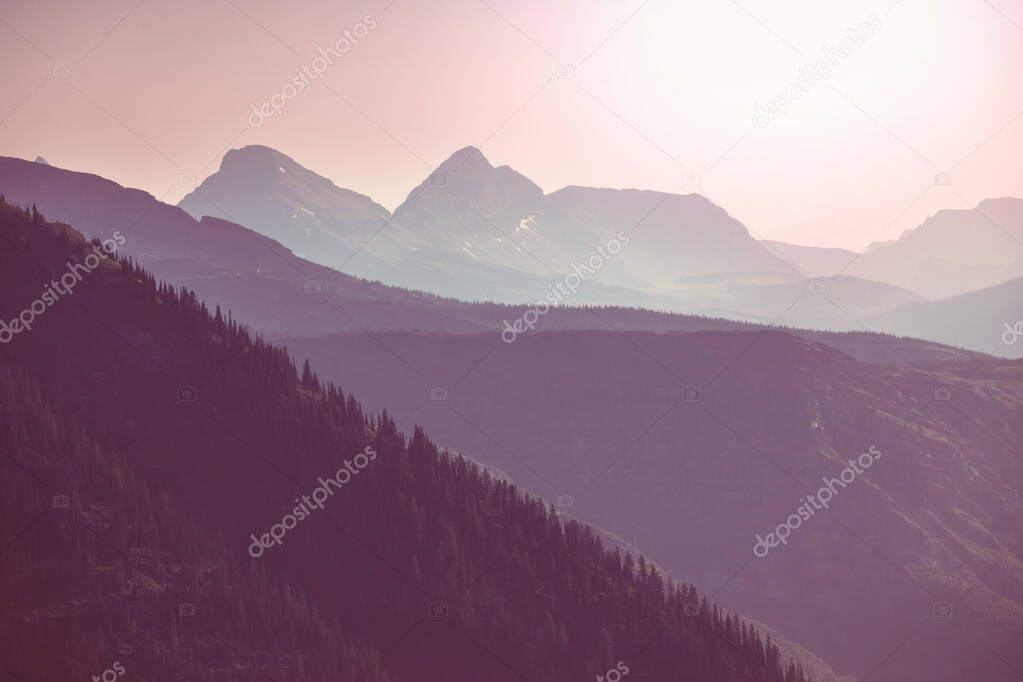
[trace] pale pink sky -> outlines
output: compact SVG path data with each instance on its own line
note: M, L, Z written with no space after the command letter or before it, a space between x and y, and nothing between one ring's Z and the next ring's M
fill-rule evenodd
M1023 95L1017 73L1023 61L1023 2L1013 0L893 0L862 2L827 0L571 0L465 0L278 3L267 0L95 1L5 0L0 9L0 154L31 158L41 155L57 166L93 172L175 202L190 189L177 183L182 172L201 179L215 170L226 147L272 145L312 169L391 208L451 152L468 144L479 146L495 165L509 164L550 192L568 184L702 192L724 207L760 237L859 249L877 237L892 238L941 208L961 208L992 196L1023 196ZM799 76L799 71L874 14L882 27L764 129L751 123L755 103L765 104ZM258 129L249 125L250 106L269 100L306 64L369 15L377 26ZM574 65L574 78L556 78L558 64ZM950 172L952 186L935 186L934 176ZM700 186L683 186L687 174L699 174ZM56 65L67 65L68 78L53 78Z

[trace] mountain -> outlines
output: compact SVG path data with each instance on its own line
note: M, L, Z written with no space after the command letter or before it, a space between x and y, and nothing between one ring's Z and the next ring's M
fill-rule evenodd
M428 175L392 214L362 195L342 189L271 148L254 146L228 152L219 170L179 204L195 217L228 217L276 240L313 261L358 276L406 288L465 300L519 303L547 299L571 272L581 276L568 298L575 305L618 305L772 322L788 310L782 321L791 325L836 330L858 329L859 321L916 300L904 285L882 284L847 275L833 282L833 295L793 302L811 285L806 278L833 277L858 258L851 252L756 241L742 224L702 195L570 186L546 195L536 184L508 166L495 167L474 147L461 148Z
M526 177L507 166L494 167L476 147L467 147L455 152L409 194L405 201L395 210L393 223L396 227L418 238L417 251L423 248L484 262L539 276L548 274L540 263L531 258L509 235L532 213L542 206L544 195L541 189Z
M356 278L299 258L279 243L233 222L207 217L197 221L182 209L164 204L141 190L125 188L99 176L35 164L16 158L0 157L0 191L10 202L25 206L37 205L48 216L74 224L87 238L109 239L119 230L125 239L121 249L165 281L194 290L210 306L220 305L253 329L274 337L303 336L382 330L409 330L457 333L499 332L526 315L533 306L463 302ZM553 307L533 326L545 330L683 331L755 329L760 327L738 321L617 307L605 303L598 307ZM869 333L839 334L806 330L800 333L821 340L869 362L940 364L970 362L970 354L936 344ZM807 290L792 290L794 301ZM719 304L735 300L719 296ZM565 304L581 303L572 297Z
M878 316L869 321L870 326L893 334L921 336L947 344L982 352L1016 358L1023 356L1023 279L1016 279L989 288L936 301L911 303Z
M210 217L196 220L180 208L161 203L148 193L123 187L99 176L30 163L19 159L0 157L0 191L14 204L39 206L48 216L75 224L87 238L109 239L119 230L126 240L121 250L137 259L160 278L198 291L205 300L232 310L235 316L268 333L320 333L370 328L433 328L439 324L462 329L480 330L479 322L458 317L459 310L472 307L350 276L299 258L278 242L232 222ZM490 326L500 326L497 318Z
M218 309L211 314L191 292L164 285L130 261L114 258L102 242L88 242L67 225L46 222L41 215L0 203L0 320L23 319L0 349L0 436L5 454L0 507L6 520L1 561L6 607L0 621L0 664L11 678L54 679L93 675L164 679L452 680L579 679L613 670L640 680L804 682L806 677L752 626L656 570L645 558L606 549L594 531L461 457L441 452L418 427L407 439L387 412L370 418L353 396L320 381L307 364L300 375L284 351L253 336ZM78 273L78 283L55 288L67 273ZM32 300L49 293L40 312Z
M100 679L106 670L129 672L137 678L206 680L239 674L250 680L279 680L290 674L308 674L313 679L388 681L378 650L353 641L344 629L320 616L308 599L279 581L269 582L259 568L235 560L223 540L194 522L162 487L142 478L129 450L97 438L73 411L56 405L29 372L0 358L0 443L17 454L4 458L0 508L8 525L0 565L4 575L5 614L0 620L0 668L8 680L53 679ZM53 656L46 644L61 641L61 656Z
M0 187L19 203L59 209L62 217L80 216L96 228L93 236L111 235L116 227L126 227L124 248L150 265L194 286L211 309L219 302L231 308L237 318L255 329L313 333L338 330L368 333L339 338L363 344L386 359L367 357L365 348L331 351L322 366L332 374L338 371L339 357L348 357L345 386L362 385L361 393L374 405L398 407L398 415L412 410L397 400L416 400L426 411L451 405L469 415L455 402L463 389L458 378L474 374L473 364L488 369L486 350L502 358L510 347L537 348L532 345L553 335L529 332L507 345L498 336L505 320L516 320L529 311L525 307L462 303L358 280L300 260L275 243L239 226L210 220L199 221L140 192L125 189L95 176L54 169L40 177L41 167L14 159L0 159ZM732 351L742 360L741 350L760 338L774 338L766 328L744 323L639 310L561 308L552 310L538 320L538 330L572 329L573 349L594 347L592 352L571 351L593 365L580 371L571 382L564 375L511 365L512 375L498 374L476 401L483 410L495 396L488 393L506 393L515 402L501 408L523 434L522 407L552 407L551 415L562 415L561 409L590 398L593 390L616 401L613 407L603 406L581 413L606 415L609 424L615 410L655 419L658 405L647 406L650 400L662 401L678 394L650 390L650 376L636 374L643 384L629 390L600 367L643 367L643 358L630 357L652 342L671 343L689 339L720 339L721 352ZM992 359L931 343L867 333L848 334L802 331L797 336L844 350L862 362L885 365L875 371L885 374L912 370L937 377L954 377L981 368ZM434 352L433 343L451 351L437 354L447 363L456 357L462 368L452 379L445 374L428 380L418 372L432 367L393 339L407 339L412 351L421 348ZM572 435L569 451L583 453L591 449L607 460L607 448L628 443L603 439L574 426L565 426L563 437ZM714 367L702 349L681 347L656 351L670 358L685 357L709 371ZM497 445L471 428L477 447L465 449L483 462L498 462ZM171 249L188 242L203 245L192 253L163 259L154 249ZM322 294L300 294L305 276L323 277ZM429 388L446 385L456 399L449 401L429 401ZM306 342L290 337L287 342L298 356L314 355ZM104 385L92 378L80 383L79 396ZM425 329L432 334L389 335L387 329ZM69 377L94 365L90 359L67 367ZM520 381L540 382L535 390L506 390ZM224 240L204 239L203 231L212 224ZM921 432L941 434L943 426L926 421ZM460 447L464 441L442 431L442 442ZM704 335L678 332L721 332L727 330L748 330L743 334ZM329 337L307 342L329 348L340 339ZM749 393L754 399L770 405L776 398L772 395ZM787 384L766 377L753 384L762 387ZM145 356L162 364L167 353L158 350ZM607 385L577 382L580 376L609 381ZM687 442L688 434L670 434L669 443ZM52 357L60 357L64 351L57 344L47 347ZM402 386L393 375L403 373L402 381L420 381L416 386ZM838 636L819 634L827 646L834 646ZM990 433L1001 435L1006 429L989 422ZM525 476L521 479L546 495L551 494ZM542 388L553 379L561 394ZM385 388L397 390L388 397L375 392ZM546 430L555 428L541 418L536 421ZM540 349L538 355L547 365L549 353ZM608 340L614 340L616 353L608 353ZM647 424L631 427L636 437ZM786 623L783 631L792 636L793 624ZM122 337L133 340L139 336L132 330ZM494 425L479 421L488 434ZM763 621L775 621L769 608ZM613 520L604 527L622 530ZM854 393L862 389L856 383L848 383ZM25 291L28 301L39 293ZM786 607L775 611L785 616L790 610ZM783 362L778 371L792 371ZM780 360L767 358L764 367ZM796 636L797 641L809 645L810 641ZM723 443L724 452L736 446ZM587 513L589 520L604 519ZM137 238L133 231L144 226ZM826 348L816 342L810 348ZM505 442L503 431L495 434ZM903 414L891 418L908 420Z
M942 210L917 227L907 231L896 240L875 245L851 264L845 274L884 282L910 289L930 299L940 299L995 285L1023 275L1023 199L1000 198L983 200L975 209Z
M587 304L645 305L693 312L698 296L676 301L676 286L705 278L798 276L791 266L764 249L737 220L702 196L640 191L569 187L547 195L533 182L508 166L494 167L475 146L456 151L414 189L390 217L366 197L335 187L329 180L301 167L286 156L263 146L229 151L219 171L179 204L195 217L226 216L271 237L316 262L395 285L463 299L518 303L545 298L552 282L583 266L621 232L633 235L633 245L591 272L584 287L573 293L573 300ZM377 222L357 224L348 215L354 196L359 196ZM327 235L314 244L310 235Z
M410 192L405 201L395 209L393 217L381 234L406 244L407 254L390 281L398 285L464 299L521 303L542 298L548 286L547 280L559 273L547 269L532 253L532 246L516 235L522 222L543 204L543 191L531 181L507 166L495 167L475 147L466 147L455 152Z
M565 262L584 262L596 244L606 242L619 231L624 231L634 242L609 264L612 274L620 264L631 263L633 274L649 287L674 288L709 278L723 279L750 276L773 278L797 275L791 266L769 252L751 236L746 228L720 207L698 194L681 195L652 191L600 189L572 186L550 194L548 214L537 219L541 236L559 244L562 232L581 235L580 244L563 246Z
M328 180L309 171L289 157L269 147L254 145L228 151L223 158L219 171L204 180L198 188L183 198L178 205L194 217L211 216L253 227L261 233L318 262L331 261L343 262L353 257L360 246L372 237L390 217L389 211L364 195L338 187Z
M850 250L839 248L829 248L797 245L773 240L762 240L761 243L771 251L795 266L805 275L812 278L830 277L839 275L860 254Z
M275 150L259 145L228 151L219 169L178 204L196 218L219 216L239 222L277 240L309 260L359 276L432 293L476 299L524 301L536 297L545 285L528 263L520 262L517 267L506 262L514 253L510 243L502 248L498 239L496 251L473 253L472 246L481 232L494 233L487 220L505 221L543 194L537 186L508 168L493 169L478 150L469 147L456 153L420 184L394 215L362 195L338 187Z
M984 356L958 365L923 366L906 357L896 366L861 362L823 343L778 330L678 332L544 331L503 343L495 334L455 335L387 332L289 340L287 345L297 362L307 359L327 377L360 394L372 408L386 403L396 418L421 423L446 447L465 452L552 502L566 495L572 515L644 550L659 567L711 590L726 607L758 619L827 660L840 673L875 682L983 680L1016 680L1023 663L1017 644L1023 628L1023 460L1023 364ZM833 505L817 512L763 559L754 554L757 539L785 523L824 480L846 475L847 461L875 449L882 455L846 488L837 484Z

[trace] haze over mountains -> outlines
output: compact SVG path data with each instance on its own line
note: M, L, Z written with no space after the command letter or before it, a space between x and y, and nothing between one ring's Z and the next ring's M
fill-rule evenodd
M642 248L626 249L588 276L587 286L572 297L576 302L673 307L671 291L685 280L697 285L722 278L794 276L793 268L764 250L740 224L701 196L569 187L546 196L537 185L507 166L495 167L473 146L457 151L413 189L392 215L378 211L375 229L366 228L361 216L374 210L368 199L336 187L275 150L256 146L228 152L221 168L178 204L196 217L212 215L235 220L274 238L312 260L363 277L461 299L522 303L543 299L552 281L572 272L572 264L582 265L620 232L643 227ZM360 218L352 219L352 203L361 203ZM305 183L320 192L294 188Z
M942 210L916 228L907 231L895 241L875 244L849 267L850 274L910 288L927 298L938 299L989 287L1023 275L1023 200L1014 197L982 200L976 208Z
M945 210L892 242L874 244L864 253L757 240L722 209L699 194L678 195L650 191L568 187L545 195L538 186L508 166L495 167L473 146L457 151L416 187L392 215L365 196L339 188L274 149L254 145L227 153L221 168L179 203L195 217L210 215L237 220L318 263L399 286L465 299L520 303L542 299L554 281L585 265L597 248L624 231L631 244L586 277L586 282L573 296L574 303L626 305L834 330L879 329L895 331L883 316L899 307L968 292L1023 276L1023 201L1012 199L987 200L974 210ZM827 279L822 288L806 279Z
M1023 682L1023 155L1023 94L1011 65L1023 63L1023 0L970 0L937 9L928 2L623 2L161 2L5 0L1 12L0 137L0 682Z
M862 254L846 250L793 245L780 242L765 242L811 277L826 277L844 273L909 289L929 299L949 297L992 286L1023 275L1023 200L1013 198L985 199L974 209L952 209L940 211L916 228L906 231L897 239L873 244Z
M863 674L910 617L929 615L930 593L960 601L970 631L983 636L987 647L978 652L947 633L941 620L928 625L915 648L890 661L872 680L954 680L971 671L988 680L1004 679L1006 660L1016 664L1004 635L1019 628L1019 569L1012 545L1020 514L1018 462L1011 457L1021 436L1018 365L924 341L865 333L783 332L734 321L611 308L551 310L535 332L508 344L501 339L502 322L522 316L527 307L463 302L362 280L298 258L280 243L227 220L207 217L197 221L181 209L95 176L14 159L0 159L0 190L8 199L81 224L88 238L124 233L126 251L173 284L193 286L211 310L219 304L256 332L287 334L290 352L365 395L369 404L427 423L446 444L505 472L548 500L566 491L580 500L572 513L644 548L683 579L699 576L733 608L743 605L749 613L842 671ZM755 567L755 574L724 584L748 553L751 535L774 526L806 491L768 462L750 466L762 451L807 485L859 450L868 435L895 459L888 470L879 469L843 498L836 517L880 553L860 553L831 533L834 523L804 528L800 541ZM436 233L446 228L434 215L455 208L431 181L401 214ZM703 198L690 196L661 202L699 213L745 244L744 229ZM628 217L650 207L648 193L591 189ZM568 189L543 198L566 216L585 211ZM756 258L758 278L778 278L775 288L795 286L772 260ZM825 294L805 295L819 304L841 292L842 277L826 281ZM505 244L487 242L475 264L498 258ZM747 281L759 298L781 306L784 296ZM124 339L155 335L114 320ZM88 387L93 358L73 366ZM534 196L518 177L503 173L501 181ZM683 400L688 384L703 390L702 401ZM589 219L597 234L607 235L602 213ZM949 388L961 403L936 399L938 388ZM368 210L377 211L361 197L337 194ZM486 170L473 153L464 167ZM448 390L447 400L430 400L437 387ZM811 608L794 608L810 594ZM459 213L468 226L476 212Z
M167 281L194 289L207 302L224 306L255 329L271 335L302 336L371 330L417 330L469 333L504 330L504 323L521 318L529 306L469 303L359 279L304 260L275 241L235 223L209 217L197 221L180 208L166 205L144 192L123 187L102 177L0 156L0 187L10 201L25 206L36 204L46 215L75 224L89 238L109 238L119 229L127 238L123 249ZM544 316L540 329L687 331L755 328L742 322L623 308L589 310L559 306ZM800 334L822 339L864 360L875 362L934 362L970 356L947 347L910 339L898 340L871 333L837 335L803 330ZM792 302L775 295L773 304L779 313ZM826 301L803 296L800 304L825 305ZM803 293L789 284L793 292L793 298Z
M0 444L3 448L0 506L5 519L0 560L5 609L0 617L0 666L5 680L85 679L110 667L144 680L313 680L327 682L564 680L586 678L627 658L624 670L639 680L807 682L806 676L757 629L650 566L644 558L605 549L594 531L462 458L441 453L420 428L407 438L386 413L369 418L354 397L322 383L306 366L300 375L284 351L252 335L219 309L212 313L189 292L160 283L132 263L108 258L32 324L0 348ZM5 319L68 266L88 268L91 245L72 229L0 201L0 305Z
M549 279L569 273L573 263L582 264L620 231L644 230L640 248L625 250L593 276L602 283L636 289L672 288L682 281L727 276L794 276L792 267L760 246L737 221L699 195L570 187L548 195L528 179L507 166L493 167L478 149L469 146L454 153L415 188L392 215L380 215L380 235L362 248L377 261L391 264L416 281L394 283L465 298L463 269L491 270L500 275ZM319 254L300 248L307 225L324 216L339 216L331 221L334 234L354 233L340 209L350 199L344 190L304 197L312 205L298 204L290 188L299 173L284 171L297 165L289 157L262 146L228 152L221 168L178 204L196 216L211 215L219 206L223 217L273 199L277 209L247 214L254 223L242 223L265 234L287 236L281 243L335 268L350 257L352 252L337 248ZM355 259L345 268L360 276L369 276L376 263ZM300 229L282 233L276 216L286 214ZM498 288L487 295L490 300L523 302ZM325 180L302 169L299 174L318 186ZM245 178L256 174L268 181L253 185ZM363 243L352 239L345 247L352 250Z
M288 340L290 352L366 398L368 404L424 425L444 444L475 457L551 500L563 493L574 497L573 513L646 550L661 567L716 589L723 603L768 624L828 661L841 673L878 680L1014 679L1015 673L997 658L1023 666L1012 645L1023 631L1023 567L1014 552L1023 524L1023 464L1018 457L1023 409L1023 365L988 359L928 368L860 363L824 344L773 331L671 333L566 331L527 336L508 346L494 336L387 333ZM864 478L841 492L831 509L803 525L788 544L750 563L753 538L782 522L808 493L874 444L885 454ZM916 635L914 648L893 655L880 670L871 670L890 651L892 638L923 623L940 601L955 602L960 623L983 635L983 649L937 619ZM423 401L433 386L446 387L445 401ZM687 401L687 387L699 391Z

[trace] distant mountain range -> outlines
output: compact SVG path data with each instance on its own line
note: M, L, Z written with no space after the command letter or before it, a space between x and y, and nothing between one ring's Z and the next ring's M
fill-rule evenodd
M933 302L927 301L910 303L880 315L870 321L870 327L901 336L916 336L955 346L969 348L995 355L1017 358L1023 357L1023 279L1016 279L995 286Z
M1019 627L1018 562L1010 546L1020 520L1018 461L1011 457L1019 439L1019 365L925 341L866 332L788 331L748 322L614 307L561 307L547 312L533 332L508 345L500 339L504 322L524 316L528 305L463 302L356 278L304 260L276 241L221 217L196 220L184 211L99 177L15 159L0 158L0 193L21 206L35 204L50 217L77 223L88 239L123 233L126 252L171 284L193 287L211 311L217 304L255 332L284 338L295 357L310 357L325 375L359 389L369 404L428 423L438 438L548 497L593 485L592 500L571 512L645 548L673 571L722 587L722 598L816 652L840 670L864 673L865 658L881 659L909 616L927 617L934 605L906 580L957 603L971 632L983 633L996 655L964 648L962 637L927 631L924 649L907 649L874 678L956 680L969 672L988 680L1002 680L1002 658L1017 663L1001 637ZM869 546L864 560L832 525L806 528L797 552L774 555L752 575L728 584L759 520L783 518L804 491L770 463L772 459L803 483L832 472L838 455L856 454L868 439L894 458L843 499L837 518ZM813 307L833 298L854 317L867 319L874 309L855 295L857 287L878 287L910 307L923 302L898 287L844 277L822 278L816 289L757 256L755 275L720 278L705 273L700 286L754 288L737 294L780 307L790 292ZM50 383L80 395L105 384L93 368L111 362L102 343L90 334L87 357L60 355L64 335L58 329L23 347ZM111 341L144 338L147 351L116 377L126 395L152 377L138 373L141 366L174 370L183 350L165 346L163 330L187 346L189 337L176 327L138 328L135 318L100 300ZM607 191L624 216L675 204L730 225L727 215L702 198L659 195L652 208L646 193ZM482 264L501 258L502 241L477 250ZM799 608L809 585L826 586L809 609ZM182 474L165 448L160 450L171 481ZM35 290L26 283L5 298L13 305ZM559 197L560 211L570 215L583 207ZM246 365L250 374L279 373L270 365ZM425 226L433 203L412 211ZM15 267L31 268L31 260L11 258L10 279ZM744 504L758 511L752 519L734 511ZM664 519L637 533L640 519ZM120 433L104 412L105 433ZM203 369L202 358L191 357L186 368ZM686 400L685 384L704 392ZM853 295L843 299L846 281L854 282ZM688 412L667 414L675 401ZM446 186L430 180L423 193ZM143 419L129 399L135 425ZM264 404L257 419L272 421ZM527 185L504 177L526 195ZM450 394L431 400L438 386ZM465 168L480 163L470 152Z
M456 299L526 305L545 299L574 269L584 277L571 296L559 296L564 305L602 305L679 312L765 324L839 331L875 330L957 343L972 350L1023 357L1023 346L991 343L991 324L934 337L914 306L928 307L921 290L932 295L1023 274L1013 263L1023 250L1009 235L1022 229L1023 202L1015 199L989 200L974 210L944 211L895 241L876 245L864 253L754 240L745 227L701 195L570 187L545 195L533 182L506 166L494 168L476 148L460 149L426 178L393 213L364 195L339 187L270 147L251 146L226 153L221 168L179 203L198 223L138 190L129 190L97 177L15 159L0 159L1 188L16 202L37 201L51 215L75 221L88 233L107 233L110 225L128 226L137 220L133 245L143 258L159 254L157 273L172 280L201 278L217 300L229 300L241 310L265 303L255 298L286 301L237 278L210 278L210 266L232 271L242 262L275 277L336 281L340 270L369 281L349 284L371 297L392 295L376 282ZM993 300L988 307L1005 313L997 328L1023 319L1023 302ZM614 257L588 260L621 231L630 241ZM323 333L340 330L336 318L317 327ZM181 237L157 226L166 221L179 226ZM242 253L228 233L244 234ZM285 318L279 328L304 333Z
M195 217L213 216L238 222L274 239L310 260L365 278L460 299L518 303L543 299L557 281L582 267L587 281L573 294L571 304L632 306L844 331L862 329L872 319L905 305L968 291L1023 276L1023 202L1014 199L986 200L975 210L944 211L895 241L872 246L866 253L755 240L744 226L703 196L569 186L549 194L508 166L494 167L476 147L457 151L425 179L392 214L366 196L339 187L272 148L253 145L226 153L221 168L178 204ZM590 258L621 232L629 236L629 245L612 258L597 258L600 268L589 269ZM830 279L830 290L817 298L801 296L815 291L814 279Z
M408 278L420 277L418 289L432 290L449 285L442 279L448 271L485 267L545 279L571 272L572 263L583 264L620 231L638 234L635 248L623 250L596 279L615 285L670 287L685 279L754 275L795 275L792 267L763 248L739 223L701 196L572 187L547 195L534 183L508 166L494 167L474 146L458 150L425 179L392 214L365 197L337 187L276 150L258 145L228 152L220 168L178 204L196 218L211 215L234 220L276 239L312 260L366 277L388 264ZM507 291L491 291L490 300L507 300Z
M560 331L527 336L507 346L495 334L447 335L387 332L287 340L293 356L364 397L368 405L425 425L441 444L469 454L552 501L565 494L575 500L571 512L640 547L672 573L716 589L723 603L770 625L823 658L841 673L876 682L953 681L972 676L989 681L1012 680L1023 659L1012 651L1023 627L1023 573L1017 552L1023 520L1023 419L1023 366L1017 361L986 359L916 368L913 361L883 366L859 362L829 346L777 331L710 331L687 333ZM836 477L848 460L876 445L884 455L862 480L848 485L827 513L820 512L764 559L753 558L754 536L783 522L824 477ZM936 602L954 603L956 623L981 641L936 619L915 635L913 645L887 658L898 640L932 615ZM436 386L445 387L444 401L426 400Z
M502 330L504 322L521 318L530 304L470 303L357 278L302 259L279 243L248 228L220 218L205 217L198 221L180 208L163 204L147 193L123 187L103 177L0 156L0 192L16 205L37 205L46 215L75 224L89 238L109 238L119 229L127 240L123 248L164 280L194 289L204 300L231 309L238 318L267 335L305 336L371 330L415 330L471 333ZM733 320L623 308L621 303L606 300L598 310L567 306L555 308L542 318L541 330L576 329L678 331L749 329L757 326L742 322L737 310L721 310ZM906 357L918 363L968 357L949 348L916 340L897 340L874 334L830 334L805 330L799 333L826 341L864 360L902 363ZM802 306L816 306L836 315L841 313L820 297L802 296L801 284L784 282L754 291L769 307L749 317L765 323L784 311L788 294ZM829 291L839 301L845 282L840 282Z
M34 318L32 328L0 345L0 504L4 608L0 616L0 667L4 680L97 679L105 668L142 680L219 680L347 682L583 680L611 669L639 680L809 682L799 663L749 623L652 566L644 557L604 548L596 531L464 458L441 452L418 427L406 438L389 415L367 416L354 396L291 364L286 352L254 336L218 308L211 312L188 291L170 288L131 262L108 259L89 273L90 245L75 230L0 201L0 313L8 321L61 271L73 265L88 271L72 292Z
M1023 276L1023 200L1015 198L984 199L976 208L941 210L916 228L908 230L897 239L873 244L862 254L846 250L801 246L769 241L764 243L812 277L823 277L844 274L885 283L911 290L928 299L937 299L954 296L989 287Z

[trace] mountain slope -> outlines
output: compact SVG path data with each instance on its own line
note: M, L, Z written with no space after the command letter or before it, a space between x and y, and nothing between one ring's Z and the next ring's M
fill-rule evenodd
M0 509L7 523L0 565L4 579L4 614L0 621L0 667L10 679L88 679L116 666L141 679L148 673L167 679L178 676L193 680L222 679L233 676L266 681L309 675L308 679L387 681L378 652L353 642L336 624L324 620L304 596L267 581L257 566L237 561L222 540L200 528L180 510L162 486L150 486L140 476L125 449L96 441L74 413L54 406L27 371L0 360L0 439L7 454L0 479ZM61 657L52 656L49 645L61 641ZM154 639L163 651L154 651Z
M467 333L499 331L525 315L531 306L469 303L359 279L299 258L280 244L239 225L208 217L198 222L181 209L164 204L144 192L123 187L98 176L35 164L21 159L0 157L0 193L21 206L37 205L46 215L75 224L88 238L108 239L120 230L125 240L121 250L137 259L162 280L194 290L209 306L219 305L252 328L275 337L383 330L416 330ZM598 307L555 307L539 321L539 329L679 331L753 329L757 326L735 321L602 305ZM805 336L820 339L861 359L876 362L958 363L971 360L968 353L913 339L896 339L877 334L834 334L804 330Z
M831 248L797 245L784 242L769 240L761 240L768 249L796 266L802 273L811 278L830 277L838 275L858 256L856 252L840 248Z
M1023 279L1016 279L989 288L936 301L910 303L876 317L869 322L870 326L893 334L904 335L912 334L923 336L948 344L978 351L1018 358L1023 356L1023 292Z
M177 205L197 219L211 216L253 227L266 236L288 246L294 251L308 255L317 262L331 261L342 262L352 257L360 246L378 231L390 216L389 211L364 195L338 187L328 180L309 171L284 154L265 146L254 145L228 151L223 158L219 171L204 180L201 185L182 199Z
M581 244L564 246L565 259L582 262L593 252L596 244L605 242L620 230L629 234L633 242L611 266L612 273L620 263L634 262L632 277L640 277L649 286L674 287L707 278L725 279L752 276L772 278L798 275L789 264L772 254L751 236L746 228L720 207L699 194L681 195L651 191L602 189L571 186L550 194L548 213L537 219L541 235L557 244L565 233L578 234Z
M465 451L548 499L573 496L572 514L629 541L671 572L714 590L724 605L760 620L823 657L839 671L877 682L962 679L1012 680L1023 665L1017 646L1023 627L1023 462L1023 365L989 358L945 370L863 364L822 344L777 331L670 333L565 332L530 334L506 345L493 335L361 334L288 341L295 358L309 358L325 375L358 391L371 406L386 402L397 417L421 422L446 446ZM805 497L874 445L884 454L871 468L764 559L753 555L755 539L785 522ZM955 621L934 616L935 603L953 603ZM429 400L431 387L446 387L445 401ZM910 644L893 653L899 641L911 636Z
M480 235L501 237L488 222L506 223L542 199L540 188L507 167L494 169L474 147L458 151L421 183L393 215L366 197L338 187L275 150L257 145L227 152L220 168L178 204L198 219L210 215L230 218L277 240L308 259L359 276L437 294L502 301L535 299L544 286L534 262L516 257L512 243L493 239L480 239Z
M1023 275L1023 198L984 199L975 209L942 210L917 227L906 232L896 240L875 245L851 264L846 274L877 280L913 290L928 298L938 299L992 286Z
M47 680L95 669L49 651L53 632L72 638L68 651L92 650L88 666L125 665L140 679L339 679L453 680L570 679L600 674L622 662L638 680L803 682L805 678L753 629L632 557L606 551L592 531L462 459L442 454L418 428L407 440L386 413L369 419L353 397L321 383L307 367L299 377L284 351L268 345L216 311L212 316L191 293L161 285L132 263L107 259L90 267L91 246L67 227L0 203L0 318L9 320L71 265L89 269L72 290L48 305L0 348L4 393L3 443L28 457L18 460L34 476L74 490L59 544L23 540L34 519L4 498L12 525L0 558L16 609L0 621L5 645L2 666L16 675L39 671ZM168 594L194 588L198 618L183 610L164 628ZM120 557L89 543L102 534L120 549ZM250 567L256 582L249 592L233 566ZM220 597L228 584L245 599ZM266 637L284 644L258 650Z
M588 287L577 293L579 302L611 302L610 296L621 296L624 303L649 302L656 287L674 287L681 278L797 275L789 265L763 248L740 224L702 196L572 187L545 196L537 185L508 166L494 167L476 147L457 150L424 180L378 229L359 229L343 212L352 199L324 178L294 164L290 158L262 146L229 151L220 169L179 204L194 216L228 216L307 255L310 259L357 275L442 295L506 302L521 302L544 297L550 280L573 271L573 264L583 264L613 237L642 225L633 246L591 278ZM332 239L313 243L309 234L330 233ZM659 305L671 306L670 297L663 295Z

